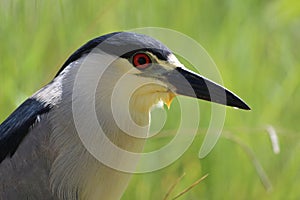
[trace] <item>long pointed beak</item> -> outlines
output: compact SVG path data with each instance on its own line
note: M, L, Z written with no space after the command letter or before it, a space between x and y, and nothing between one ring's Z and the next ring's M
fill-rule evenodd
M166 75L167 81L174 87L173 89L177 94L182 95L188 96L213 102L225 105L242 109L247 110L251 109L243 100L233 93L225 88L191 71L178 67Z

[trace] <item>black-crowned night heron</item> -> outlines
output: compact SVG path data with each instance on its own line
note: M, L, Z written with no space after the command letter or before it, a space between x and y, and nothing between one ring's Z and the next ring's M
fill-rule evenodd
M250 109L241 99L226 89L185 68L168 48L158 41L150 37L140 34L125 32L116 32L99 37L88 42L71 55L51 82L38 91L17 108L0 126L0 199L6 200L37 199L67 199L110 200L120 199L129 181L130 174L118 171L106 166L93 157L82 143L75 128L71 104L76 101L78 110L86 101L85 93L91 85L85 84L79 88L79 95L74 97L74 84L82 67L85 73L82 79L87 80L95 75L93 69L105 69L95 91L95 111L103 130L109 139L121 148L135 152L142 152L145 139L130 136L122 131L114 121L111 105L112 93L117 82L125 74L130 78L121 84L125 89L129 87L136 87L134 83L142 84L137 88L132 88L133 92L129 101L127 95L118 99L118 107L127 106L133 121L142 126L149 126L149 114L151 107L161 101L169 105L175 95L185 95L243 109ZM130 124L125 109L119 109L117 115L123 119L123 123ZM99 144L100 150L117 159L119 155L115 155ZM79 115L86 119L90 119L90 113L83 111ZM107 66L102 59L112 58L112 62ZM143 85L141 79L150 83ZM93 70L84 70L89 66Z

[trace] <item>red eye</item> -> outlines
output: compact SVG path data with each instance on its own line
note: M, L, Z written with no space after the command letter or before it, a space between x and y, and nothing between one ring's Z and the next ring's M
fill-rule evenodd
M151 59L150 58L147 54L143 53L138 53L134 55L132 61L134 66L140 69L144 69L148 67L151 63Z

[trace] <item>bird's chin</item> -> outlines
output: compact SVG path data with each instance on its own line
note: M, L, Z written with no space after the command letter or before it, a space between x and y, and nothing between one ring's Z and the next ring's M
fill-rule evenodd
M133 94L130 101L132 106L133 105L135 106L131 108L135 111L140 111L149 112L153 106L157 105L159 102L163 102L169 108L176 94L174 93L166 87L161 85L155 84L147 84L137 89Z
M166 92L161 99L162 101L168 108L169 109L173 100L176 95L176 94L170 91L168 92Z

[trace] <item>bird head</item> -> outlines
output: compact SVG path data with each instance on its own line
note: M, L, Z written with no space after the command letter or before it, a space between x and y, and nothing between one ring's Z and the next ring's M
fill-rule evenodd
M112 58L103 76L104 81L100 84L104 91L109 90L118 90L117 95L114 99L129 99L129 107L142 112L149 112L152 106L162 100L169 107L174 97L178 95L182 95L213 102L242 109L249 110L249 106L241 99L236 95L222 86L186 68L168 48L156 39L145 35L128 32L116 32L96 38L90 41L77 50L65 63L62 69L58 72L58 76L66 66L82 57L88 60L100 59L90 63L103 63L103 58ZM117 82L119 89L116 89ZM97 66L102 68L105 66Z

